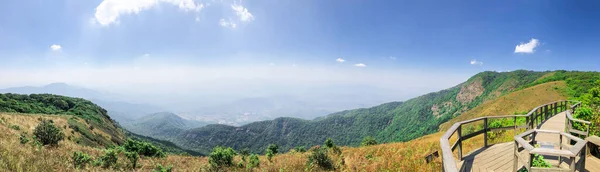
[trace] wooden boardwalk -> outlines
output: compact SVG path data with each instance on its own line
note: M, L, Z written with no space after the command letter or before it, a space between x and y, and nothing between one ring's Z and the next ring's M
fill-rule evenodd
M514 142L508 142L493 145L476 150L464 156L464 160L459 162L457 165L460 171L493 171L497 172L504 171L513 171L514 161ZM559 131L564 131L565 127L566 113L562 112L552 117L543 123L538 127L539 129ZM558 150L560 138L557 134L544 134L540 133L536 138L540 146L550 148L554 147ZM588 157L586 160L586 171L596 171L600 172L600 160L594 157ZM563 160L559 162L557 157L545 157L553 166L568 169L568 164L570 164L570 160ZM521 155L526 160L519 160L518 166L523 166L523 161L528 161L529 154L522 150ZM562 142L566 144L566 138Z

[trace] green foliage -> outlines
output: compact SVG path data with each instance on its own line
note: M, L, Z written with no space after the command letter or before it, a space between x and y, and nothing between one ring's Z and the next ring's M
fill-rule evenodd
M10 128L16 130L20 130L20 127L17 125L10 125Z
M370 136L366 136L368 137L365 137L361 143L361 146L367 146L376 145L378 144L376 140L374 140L376 139Z
M333 148L335 145L332 139L330 138L328 138L324 143L324 145L328 148Z
M254 154L251 154L249 157L249 159L247 164L247 168L251 169L257 167L259 167L260 162L259 159L258 155Z
M316 166L321 168L325 170L330 170L334 169L334 167L331 159L328 155L327 152L328 152L326 148L319 148L317 149L313 149L311 153L308 157L307 166L310 167Z
M166 155L161 149L155 146L150 143L142 141L138 141L130 139L127 139L124 145L122 146L126 152L134 152L140 155L151 157L165 157Z
M250 154L250 152L248 148L246 148L242 149L239 153L239 155L240 155L243 162L247 161L246 160L246 156L247 158Z
M172 172L172 167L173 169L172 165L166 166L161 165L163 164L157 164L157 166L151 171L156 172Z
M233 165L233 159L236 154L236 152L231 148L227 147L215 147L211 153L210 152L209 158L208 160L212 167L219 168L224 167L228 167Z
M136 152L125 152L125 154L126 158L130 161L131 165L131 166L134 170L137 166L137 162L139 159L140 158L138 153Z
M81 168L86 166L92 160L91 156L87 154L82 152L76 151L77 152L73 152L72 158L73 164L75 168Z
M118 159L118 150L114 149L107 149L106 151L105 149L105 154L99 157L99 164L104 168L108 168L115 165L117 163Z
M58 142L64 139L64 135L60 129L60 128L56 127L52 122L47 120L43 120L34 130L34 134L38 140L38 141L44 145L58 145Z
M272 161L272 157L278 153L279 153L278 149L279 147L275 144L269 144L266 150L265 155L266 155L268 160L271 162Z
M126 134L127 138L133 139L138 141L147 142L157 147L165 152L165 154L189 155L198 156L204 156L206 155L195 151L194 151L183 149L173 143L169 141L161 140L150 137L144 136L129 132L126 131Z
M300 153L305 152L306 152L306 148L303 146L298 146L293 149L297 152L302 152Z
M19 136L20 142L21 144L25 144L29 142L29 139L26 134L20 134L20 138Z
M551 168L552 166L552 164L550 162L546 161L542 155L535 154L533 155L534 157L532 162L532 166L534 167Z

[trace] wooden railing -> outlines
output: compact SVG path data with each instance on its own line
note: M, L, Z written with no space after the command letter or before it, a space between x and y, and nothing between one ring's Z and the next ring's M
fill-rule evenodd
M532 129L513 137L515 138L514 149L514 171L520 170L521 166L517 165L519 161L525 164L525 168L530 172L535 171L574 171L577 167L581 172L585 166L583 163L577 163L576 157L580 155L580 161L584 162L586 152L585 150L587 141L586 141L567 133L559 131ZM532 164L535 154L546 156L554 156L558 157L558 162L561 163L561 158L565 157L570 159L569 169L555 168L556 167L546 168L533 167ZM539 147L534 147L537 143L536 136L539 133L543 133L559 135L559 143L552 143L559 145L559 149ZM566 146L563 143L563 137L564 137L576 142L572 145L568 141ZM528 157L522 156L521 151L528 151Z
M458 122L451 126L440 139L440 143L442 156L442 165L443 171L454 172L459 170L453 152L458 149L458 158L461 162L463 158L462 142L479 135L483 133L484 143L483 147L488 147L488 132L500 130L515 130L524 128L528 130L536 128L552 116L567 110L567 108L574 110L580 106L580 102L570 101L558 101L542 105L535 108L525 115L490 116L477 118L469 120ZM512 118L514 122L513 126L493 128L490 128L488 123L490 119L497 119L500 118ZM483 129L471 133L463 136L462 130L462 126L471 123L483 120ZM524 125L519 126L516 119L520 117L525 117L526 121ZM567 115L569 123L574 122L585 122L573 118L569 115ZM456 140L451 146L450 139L454 134L458 135ZM587 135L588 131L582 132ZM573 105L568 106L569 102ZM589 131L589 122L587 126ZM576 132L580 130L572 130Z

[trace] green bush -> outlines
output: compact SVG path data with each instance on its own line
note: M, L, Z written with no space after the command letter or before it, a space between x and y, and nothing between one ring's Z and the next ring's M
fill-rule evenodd
M82 152L77 151L73 153L72 158L73 164L75 168L79 168L84 167L92 160L91 156L87 154Z
M361 143L361 146L367 146L376 145L378 144L376 140L374 140L376 139L370 136L368 136L364 138Z
M327 148L333 148L335 145L332 139L330 138L326 139L326 140L324 144Z
M246 160L246 157L249 156L250 152L248 148L246 148L242 149L239 153L239 155L240 155L243 162L247 161Z
M58 142L64 139L64 135L61 131L60 128L56 127L52 122L47 120L43 120L34 130L34 134L41 144L46 145L58 145Z
M332 161L328 155L327 152L328 152L326 148L321 148L317 149L314 149L308 157L307 165L310 167L312 167L315 165L325 170L331 170L334 168L333 165Z
M136 152L125 152L125 155L126 157L131 163L132 168L135 169L137 166L137 162L139 159L139 154Z
M235 152L232 148L227 147L221 147L219 146L214 148L212 152L210 153L208 161L212 166L218 168L226 166L232 166L233 164L233 159L236 153Z
M11 128L15 130L20 130L20 127L17 125L10 125L10 129Z
M161 149L155 146L150 143L146 142L133 140L131 139L126 139L128 140L124 143L123 147L126 152L135 152L139 154L140 155L152 157L166 157L166 153Z
M105 151L105 154L100 157L99 156L99 161L100 165L104 168L107 168L113 166L117 163L118 159L118 153L116 149L109 149Z
M295 147L294 150L297 152L306 152L306 148L303 146L297 146L299 147Z
M25 144L29 142L29 137L28 139L27 135L23 134L21 134L19 140L20 138L20 143L23 144Z
M278 148L278 146L274 144L269 144L266 150L265 156L266 155L268 160L271 162L272 162L272 157L278 153L279 153Z
M251 154L249 157L249 159L247 164L247 168L253 169L251 168L259 167L260 163L258 155L254 154Z
M533 155L534 157L532 162L532 166L534 167L551 168L552 166L552 164L550 162L546 161L542 155L535 154Z
M163 164L157 164L157 166L151 171L156 172L172 172L172 167L173 169L172 165L166 166L161 165Z

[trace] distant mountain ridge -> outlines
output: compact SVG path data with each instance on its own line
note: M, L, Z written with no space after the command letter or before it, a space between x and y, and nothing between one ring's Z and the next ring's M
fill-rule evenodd
M438 130L439 125L481 104L487 100L491 100L535 83L539 79L552 72L539 72L519 70L511 72L482 72L472 77L465 82L451 88L427 94L402 102L391 102L369 108L363 108L338 112L313 120L305 120L293 118L280 118L252 123L238 127L223 125L208 125L203 127L187 130L178 135L174 135L169 140L185 148L205 153L216 146L229 146L236 149L249 148L254 152L262 152L269 143L278 144L284 150L297 146L313 146L321 143L327 138L331 138L341 145L357 146L364 137L372 136L381 142L406 141L439 131Z
M167 112L161 112L157 113L153 113L127 123L123 123L122 126L132 132L138 134L142 135L156 138L166 140L170 139L172 135L176 135L188 129L201 127L207 124L199 121L192 120L188 120L184 119L177 115L173 113Z

